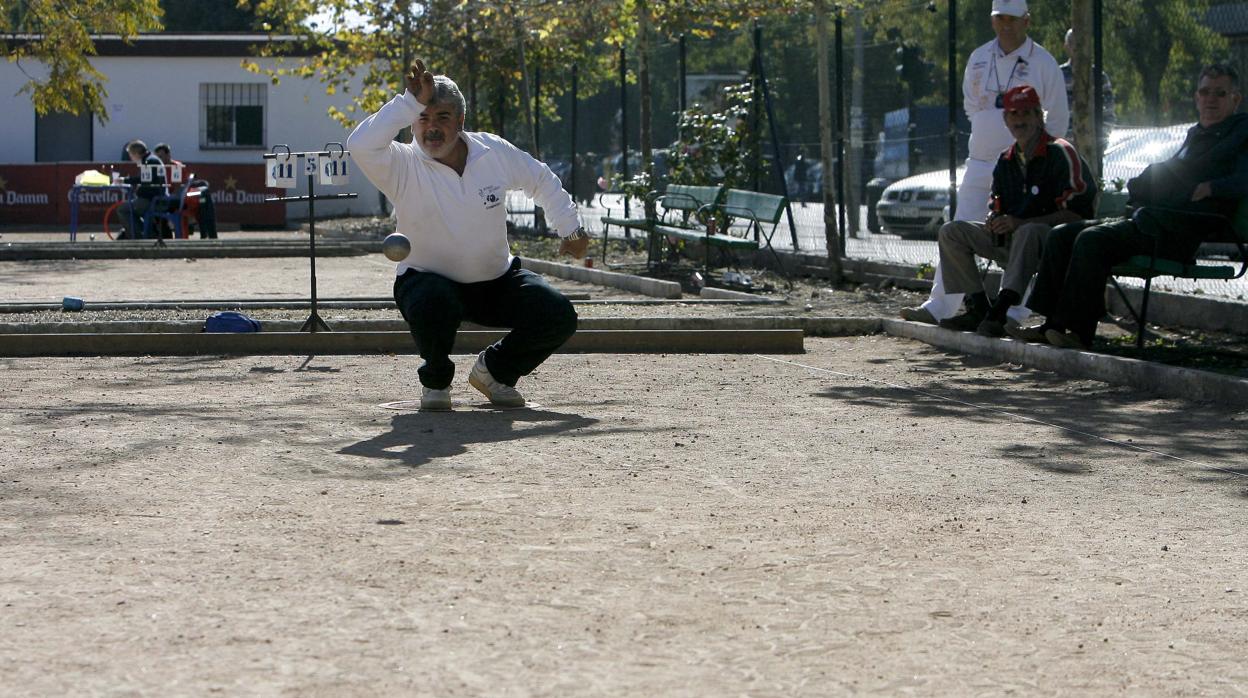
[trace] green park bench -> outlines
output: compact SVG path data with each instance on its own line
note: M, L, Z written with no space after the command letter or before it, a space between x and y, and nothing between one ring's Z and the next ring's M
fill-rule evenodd
M613 225L628 230L642 231L649 238L658 226L683 230L694 230L698 222L692 217L705 206L717 204L724 191L723 187L669 184L664 192L650 192L646 198L647 203L653 202L654 218L640 217L618 217L607 215L602 217L603 231L604 259L609 226ZM649 254L653 256L653 244L649 244Z
M1136 255L1111 269L1111 282L1137 324L1137 347L1143 347L1146 330L1148 303L1153 278L1164 276L1195 280L1230 280L1242 277L1248 269L1248 198L1242 199L1232 220L1215 214L1183 214L1182 219L1189 228L1202 228L1202 233L1209 242L1233 244L1238 251L1239 267L1229 264L1204 264L1158 257L1156 249L1151 255ZM1144 278L1143 292L1138 313L1114 277ZM1151 227L1163 234L1182 234L1183 231L1161 230L1157 219L1151 214L1159 209L1145 207L1135 211L1133 217L1142 230Z
M683 240L703 243L705 250L705 267L710 268L710 250L715 249L734 257L737 251L753 251L765 246L775 258L778 271L787 278L784 266L772 245L772 239L787 208L787 199L781 196L728 188L718 202L705 204L696 211L693 220L703 224L699 227L655 224L653 233L665 236L670 240ZM734 226L732 221L743 221L745 226Z

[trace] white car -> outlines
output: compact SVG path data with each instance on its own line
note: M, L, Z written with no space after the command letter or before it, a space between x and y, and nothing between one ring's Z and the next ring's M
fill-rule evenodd
M941 225L949 219L948 169L942 169L909 177L893 183L884 190L875 208L882 232L901 236L934 238ZM1176 153L1192 123L1167 127L1145 128L1120 128L1112 131L1104 159L1103 189L1116 190L1116 182L1124 183L1150 164L1169 158ZM958 168L956 180L960 183L965 168Z
M941 225L949 219L949 169L942 169L901 179L885 188L876 206L877 218L882 232L907 237L935 237ZM965 169L961 167L956 171L957 183L961 182Z

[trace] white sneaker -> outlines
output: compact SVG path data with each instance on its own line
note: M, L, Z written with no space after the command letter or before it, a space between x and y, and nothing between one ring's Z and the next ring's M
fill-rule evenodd
M469 383L487 397L493 405L508 407L522 407L526 405L525 399L515 388L501 383L494 379L487 368L484 359L484 351L479 356L469 375Z
M437 390L422 386L423 390L420 405L421 410L438 411L444 411L451 410L452 406L449 388Z

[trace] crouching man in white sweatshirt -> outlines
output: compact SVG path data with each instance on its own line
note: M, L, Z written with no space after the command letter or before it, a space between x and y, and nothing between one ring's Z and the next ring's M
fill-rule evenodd
M449 356L462 319L486 326L512 328L511 333L479 354L468 381L497 405L517 407L526 403L514 386L520 377L531 373L575 332L578 318L570 302L535 273L520 268L519 260L511 255L506 233L505 191L523 189L546 211L550 227L563 237L560 252L583 258L590 240L579 224L575 204L548 167L503 139L488 133L464 132L466 101L456 84L447 77L433 75L417 60L407 78L406 90L360 124L346 141L358 168L394 203L399 231L408 237L412 252L397 265L394 295L424 361L417 374L423 387L421 409L450 409L450 388L455 368ZM394 135L411 124L414 144L394 142Z

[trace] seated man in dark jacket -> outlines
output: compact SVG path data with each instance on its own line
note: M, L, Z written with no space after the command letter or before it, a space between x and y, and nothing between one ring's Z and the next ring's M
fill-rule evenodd
M1056 346L1085 349L1090 347L1099 319L1105 315L1105 289L1112 267L1135 255L1149 255L1157 248L1159 255L1170 259L1191 260L1206 236L1214 232L1206 223L1184 226L1183 215L1197 213L1231 216L1248 189L1248 114L1236 113L1242 99L1236 71L1227 65L1215 64L1202 69L1195 98L1199 116L1174 158L1151 165L1128 183L1130 207L1155 207L1171 224L1142 230L1132 218L1073 223L1054 228L1048 237L1028 307L1047 318L1042 326L1012 329L1011 336L1030 341L1046 341ZM1159 239L1156 231L1163 227L1171 232Z
M136 188L131 199L119 207L122 218L126 223L127 230L120 235L118 239L142 237L143 224L142 218L151 206L154 198L165 194L165 170L163 162L154 154L149 151L145 143L140 140L133 140L126 147L129 157L139 168L139 174L123 179L126 183Z
M1046 133L1040 97L1032 87L1024 84L1008 90L1003 97L1003 118L1016 142L1000 154L993 172L989 215L985 222L955 221L944 224L939 231L940 266L946 293L965 294L966 312L938 323L943 327L999 337L1005 335L1007 310L1021 301L1041 259L1045 239L1054 225L1092 218L1097 187L1085 163L1069 142ZM989 302L975 256L994 260L1004 269L1000 291L994 303Z

